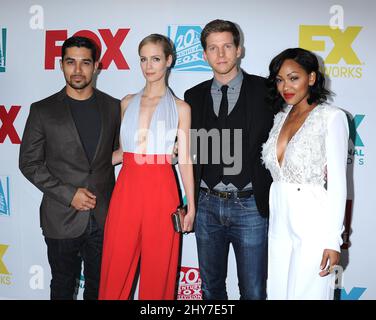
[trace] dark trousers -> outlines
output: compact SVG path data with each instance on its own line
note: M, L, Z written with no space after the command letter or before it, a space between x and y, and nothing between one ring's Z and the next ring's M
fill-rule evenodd
M267 247L267 234L268 226L267 219L261 216L257 209L254 197L244 198L223 199L216 196L200 191L195 226L200 274L202 281L203 300L224 300L228 299L226 288L228 257L230 242L233 247L236 260L240 300L266 300Z
M77 238L71 239L53 239L45 237L45 241L47 245L48 259L51 269L52 278L50 286L51 290L50 296L51 300L70 300L74 299L77 279L80 279L81 266L82 260L84 264L84 269L85 287L83 296L85 300L93 300L98 299L99 283L101 262L103 238L103 231L98 226L93 215L90 215L89 221L85 232Z

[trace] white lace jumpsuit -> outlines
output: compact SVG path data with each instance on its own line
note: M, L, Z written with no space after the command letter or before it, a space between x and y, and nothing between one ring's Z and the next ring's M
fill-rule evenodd
M269 198L270 208L267 291L269 299L332 299L334 290L334 278L333 273L325 277L319 277L321 259L324 249L332 249L339 252L342 241L341 234L343 230L343 223L346 199L346 173L349 131L345 113L336 107L325 105L318 105L310 113L301 127L291 139L286 147L283 160L280 166L277 158L276 149L278 137L285 120L292 107L288 106L275 116L274 124L267 141L263 146L262 158L266 168L270 170L273 178Z

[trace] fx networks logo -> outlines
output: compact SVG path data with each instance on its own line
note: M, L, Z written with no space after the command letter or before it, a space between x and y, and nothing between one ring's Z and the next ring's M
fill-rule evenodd
M359 165L363 165L365 161L365 151L364 144L359 134L358 128L366 116L359 114L354 116L355 117L351 119L347 114L350 134L350 141L353 142L349 144L348 159L347 163L350 164L356 163Z
M0 244L0 285L10 285L11 283L11 275L6 266L3 260L3 258L9 246L8 245Z
M9 136L10 140L11 140L12 144L19 144L22 142L21 141L17 132L14 126L14 122L20 110L21 106L19 106L15 105L10 107L9 111L6 110L4 105L0 105L0 119L1 123L0 130L0 143L3 143L6 137Z
M10 216L10 196L9 177L7 176L0 176L0 215Z
M319 52L324 52L325 60L325 72L329 77L352 78L362 78L362 63L353 48L352 45L355 40L362 29L362 26L350 26L343 30L337 27L333 27L324 25L300 25L299 36L299 46L308 50Z
M83 36L92 39L96 44L99 49L99 52L104 52L100 60L100 68L106 71L113 61L118 70L128 70L129 68L121 50L121 47L130 29L126 29L118 29L114 35L110 29L98 29L98 33L88 30L82 30L73 34L73 36ZM55 69L55 58L61 57L61 46L56 43L59 42L61 43L68 38L68 30L46 30L45 55L45 69L50 70ZM103 49L102 43L106 48L105 52Z
M202 27L200 26L172 25L174 26L168 26L168 36L174 44L176 51L176 59L175 64L173 69L179 71L211 71L211 69L207 62L204 60L203 53L203 49L201 45L200 38Z
M0 72L5 72L6 62L6 33L7 29L3 28L1 29L0 30Z
M180 269L179 287L178 289L177 300L202 300L201 280L198 268L188 267L183 267L183 265Z

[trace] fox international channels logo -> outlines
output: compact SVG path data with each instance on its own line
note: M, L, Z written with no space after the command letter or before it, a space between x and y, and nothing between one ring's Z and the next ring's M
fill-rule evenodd
M348 115L347 116L349 126L350 136L348 155L348 159L347 163L351 165L351 164L364 165L365 161L365 146L363 141L359 133L360 129L359 128L363 122L365 118L365 114L356 114L353 118Z
M200 38L202 30L202 27L197 25L169 25L168 28L168 36L174 44L176 51L176 60L174 65L173 70L178 71L211 71L211 69L207 62L204 60L203 53L203 49L201 45Z
M5 72L6 68L6 35L7 29L3 28L1 29L0 30L0 72Z
M360 287L354 287L349 290L347 292L345 288L341 288L339 292L339 299L337 300L360 300L361 296L364 294L367 289L368 288Z
M327 25L300 25L299 34L299 46L303 48L317 53L324 58L325 66L325 72L327 76L337 78L348 78L357 79L362 78L364 64L360 59L353 47L363 27L359 26L349 26L343 30L338 27L334 27Z
M8 269L4 261L4 257L9 246L8 245L0 244L0 285L11 285L11 274Z
M9 176L0 176L0 216L10 216L10 180Z

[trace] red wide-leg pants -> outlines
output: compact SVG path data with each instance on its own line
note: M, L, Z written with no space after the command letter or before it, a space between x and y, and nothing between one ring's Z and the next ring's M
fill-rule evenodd
M163 155L138 155L131 153L123 153L123 166L120 172L112 195L105 227L101 273L99 299L129 299L139 260L140 266L139 299L174 299L175 295L180 241L180 235L174 231L171 219L171 213L176 210L179 203L179 197L175 178L169 156Z

